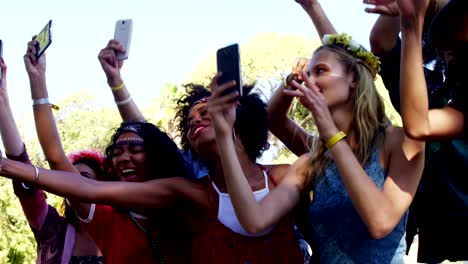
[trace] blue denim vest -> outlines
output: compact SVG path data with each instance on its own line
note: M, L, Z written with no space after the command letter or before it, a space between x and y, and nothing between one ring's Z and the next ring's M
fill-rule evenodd
M408 212L406 212L393 231L384 238L377 240L372 238L365 224L361 219L353 205L342 181L335 163L331 161L324 174L318 179L313 188L313 200L309 209L311 228L311 241L314 246L313 254L318 254L312 258L317 259L321 263L377 263L381 264L388 263L404 263L403 257L405 253L406 245L405 239L406 223ZM377 148L366 163L364 169L375 184L382 189L387 174L379 164L379 152Z

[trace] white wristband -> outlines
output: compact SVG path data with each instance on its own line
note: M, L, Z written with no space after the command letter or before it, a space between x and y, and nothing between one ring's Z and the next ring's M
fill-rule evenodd
M33 99L33 106L36 105L50 104L49 99L50 98L39 98L37 99Z
M121 106L119 105L123 105L129 103L132 99L131 95L129 95L128 98L121 101L115 101L116 105Z

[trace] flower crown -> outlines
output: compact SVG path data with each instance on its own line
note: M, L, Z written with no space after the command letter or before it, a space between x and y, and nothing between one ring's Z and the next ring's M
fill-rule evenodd
M380 70L380 58L376 56L371 52L367 50L350 36L345 33L340 34L336 33L332 35L325 34L322 41L324 45L334 45L344 49L349 53L361 61L366 68L368 68L372 75L375 77Z

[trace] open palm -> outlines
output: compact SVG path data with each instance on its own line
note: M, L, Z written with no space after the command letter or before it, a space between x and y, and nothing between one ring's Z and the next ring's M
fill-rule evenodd
M372 4L378 6L388 6L395 2L397 2L400 10L400 14L403 16L409 16L424 13L430 1L431 0L371 0L367 1L368 4Z

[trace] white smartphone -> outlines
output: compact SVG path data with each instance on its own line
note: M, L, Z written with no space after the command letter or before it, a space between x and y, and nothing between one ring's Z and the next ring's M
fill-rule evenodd
M124 60L128 58L129 54L132 35L132 31L133 23L132 19L121 19L116 22L114 37L114 39L118 41L123 45L127 52L123 53L117 53L117 58L120 60Z

